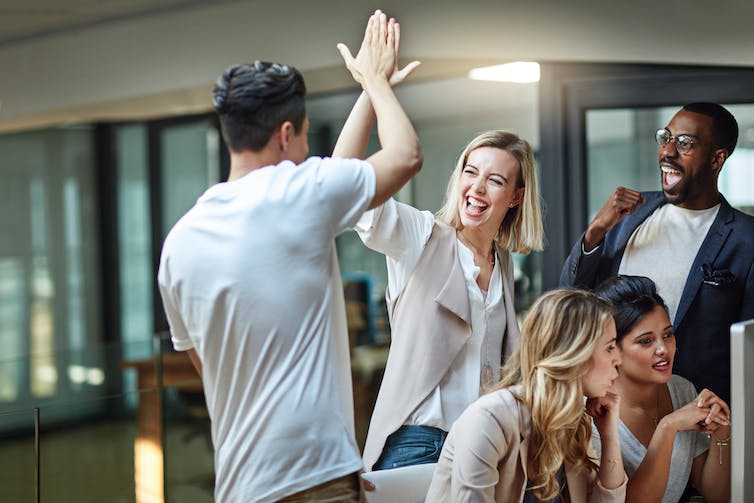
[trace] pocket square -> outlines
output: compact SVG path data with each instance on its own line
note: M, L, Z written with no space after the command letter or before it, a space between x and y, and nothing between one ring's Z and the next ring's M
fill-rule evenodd
M735 278L729 270L725 269L714 270L709 264L704 264L701 266L703 273L703 283L713 286L721 286L733 283Z

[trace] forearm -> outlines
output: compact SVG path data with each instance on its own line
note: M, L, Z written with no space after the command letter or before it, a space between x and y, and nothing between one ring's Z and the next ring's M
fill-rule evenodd
M601 485L606 489L614 489L620 486L624 481L626 477L621 454L620 441L616 431L615 434L607 435L601 434L601 453L599 473L598 475Z
M374 110L367 94L362 92L357 100L342 129L333 151L333 157L348 158L357 158L362 159L365 157L370 134L375 118Z
M694 482L697 488L707 502L712 503L729 501L731 489L730 485L731 479L731 460L730 429L728 428L727 434L722 432L713 434L703 467L701 474L700 480ZM718 440L722 441L720 445L716 444Z
M376 183L376 191L370 209L378 206L383 203L402 187L407 181L419 171L423 160L417 136L410 121L403 110L386 79L369 79L364 86L365 91L374 108L377 121L377 128L381 149L367 159L375 169Z
M626 502L642 503L647 502L661 502L665 492L669 475L673 446L677 430L672 422L663 420L657 426L651 439L644 458L634 474L628 482Z
M595 249L605 238L608 229L595 220L589 226L584 234L583 243L583 249L585 252L589 252Z
M397 164L405 164L415 172L414 168L420 167L422 156L418 138L413 126L386 79L369 79L364 87L366 93L373 107L377 122L377 130L380 143L382 149L380 153L384 156L394 158Z

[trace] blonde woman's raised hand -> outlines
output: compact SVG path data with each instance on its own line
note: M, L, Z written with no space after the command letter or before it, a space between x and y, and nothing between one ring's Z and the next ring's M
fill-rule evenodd
M369 18L361 46L357 56L353 57L348 47L342 43L336 44L348 69L355 80L364 86L367 79L383 77L388 80L396 67L396 58L395 29L396 23L394 19L389 20L383 12L376 10L374 14Z

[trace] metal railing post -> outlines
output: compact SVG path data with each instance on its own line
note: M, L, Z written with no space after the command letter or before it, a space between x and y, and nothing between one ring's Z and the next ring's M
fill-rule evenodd
M36 406L34 409L34 426L35 430L34 435L34 463L35 465L34 470L35 492L35 503L41 503L41 491L40 454L40 409Z

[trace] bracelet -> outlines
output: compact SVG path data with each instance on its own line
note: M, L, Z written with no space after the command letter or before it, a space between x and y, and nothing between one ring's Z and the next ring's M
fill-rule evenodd
M723 463L723 447L725 446L729 446L731 437L729 436L728 438L724 439L719 439L710 434L710 439L714 438L719 451L719 464L722 465Z

